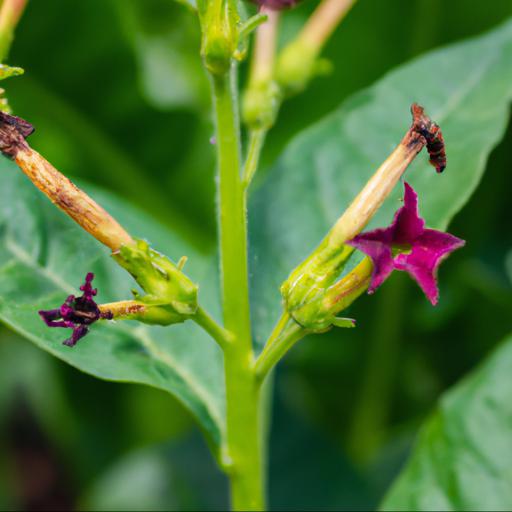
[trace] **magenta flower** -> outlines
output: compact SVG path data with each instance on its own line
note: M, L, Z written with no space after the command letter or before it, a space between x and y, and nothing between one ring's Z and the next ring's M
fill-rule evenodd
M391 225L386 228L381 228L358 235L347 244L360 250L372 259L374 266L368 293L373 293L387 278L393 270L406 271L417 282L433 305L437 305L439 294L437 283L437 270L440 264L450 253L464 245L464 241L448 233L425 228L425 221L418 215L418 196L414 190L409 184L405 183L404 205L397 211Z
M89 332L89 326L101 319L112 319L112 313L102 313L93 298L97 293L97 289L93 289L91 284L94 277L94 273L88 273L85 279L85 283L79 289L83 291L83 295L77 298L73 295L69 296L60 308L52 310L38 312L46 324L50 327L72 328L73 332L71 337L63 342L63 344L72 347Z

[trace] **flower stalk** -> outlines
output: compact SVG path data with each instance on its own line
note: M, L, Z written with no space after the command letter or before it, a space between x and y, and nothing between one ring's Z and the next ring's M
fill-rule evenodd
M323 0L315 10L295 39L288 44L282 51L279 57L276 70L278 82L284 94L289 95L301 92L315 75L323 74L331 69L328 62L319 59L319 55L330 36L355 4L356 0Z
M8 56L9 52L14 36L15 29L23 13L28 2L28 0L4 0L0 8L0 62L4 62Z

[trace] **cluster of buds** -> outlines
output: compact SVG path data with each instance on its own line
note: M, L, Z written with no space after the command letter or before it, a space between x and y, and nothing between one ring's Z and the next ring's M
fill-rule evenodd
M88 333L92 324L101 319L133 319L151 324L168 325L184 321L194 316L198 310L197 295L198 287L182 271L184 259L177 265L164 256L151 249L147 243L133 238L121 225L90 197L71 182L30 146L26 139L34 130L31 124L20 118L0 111L0 151L7 157L13 160L38 189L85 230L112 251L113 258L130 273L145 293L142 297L136 293L135 300L128 300L110 304L98 305L94 300L97 290L92 288L93 273L87 274L85 283L81 288L83 295L79 297L69 296L60 308L38 312L49 327L64 327L73 329L72 336L63 343L73 346Z
M438 125L425 115L423 108L415 104L412 107L413 123L398 146L381 166L313 253L292 272L281 288L285 309L298 324L309 332L322 332L334 326L352 326L346 319L340 319L336 316L347 307L366 290L372 294L394 270L407 271L419 285L433 305L437 303L439 295L436 276L439 265L447 255L464 245L464 241L447 233L425 228L425 222L419 215L417 194L409 184L405 183L404 204L397 212L390 226L365 233L361 232L387 197L416 155L426 146L429 152L431 163L439 173L446 167L446 158L442 134ZM346 264L354 249L364 252L367 256L352 270L340 278Z

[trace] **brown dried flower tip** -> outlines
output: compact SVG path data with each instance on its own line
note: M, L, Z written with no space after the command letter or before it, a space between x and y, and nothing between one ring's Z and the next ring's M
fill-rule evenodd
M25 139L33 133L35 129L32 125L23 119L0 111L0 151L7 156L14 159L18 151L26 146Z
M427 116L424 113L424 108L415 103L411 106L411 110L413 117L413 129L425 139L427 150L430 156L430 162L435 168L438 173L443 172L446 167L447 162L445 148L444 139L440 127Z

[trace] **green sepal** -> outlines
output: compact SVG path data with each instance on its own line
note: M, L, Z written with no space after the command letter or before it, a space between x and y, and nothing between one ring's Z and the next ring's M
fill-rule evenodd
M0 81L8 78L14 76L18 76L24 74L24 69L19 67L12 67L4 64L0 64ZM5 91L3 88L0 88L0 110L6 113L11 114L11 109L7 99L4 95Z
M320 297L324 295L326 289L330 287L336 280L341 273L345 265L353 250L350 246L344 246L341 250L330 247L325 240L310 256L293 271L281 287L281 293L286 304L287 308L290 313L308 303L316 301Z
M367 289L373 267L371 261L367 258L363 259L353 270L336 282L353 250L350 246L345 246L340 250L334 250L326 244L321 244L319 248L302 264L293 272L281 288L285 308L295 321L310 332L325 332L334 326L343 327L355 327L355 322L349 319L339 318L335 316L345 309Z
M3 64L0 64L0 80L3 80L10 77L14 76L18 76L24 74L24 69L19 67L14 67Z
M172 262L165 256L150 248L149 244L143 240L136 240L133 245L122 246L113 256L117 263L131 274L147 295L134 294L136 299L150 306L141 318L143 322L165 325L182 322L196 313L198 306L197 296L199 287L194 283Z
M339 317L335 317L332 322L333 326L341 328L354 328L356 327L356 323L355 319Z

